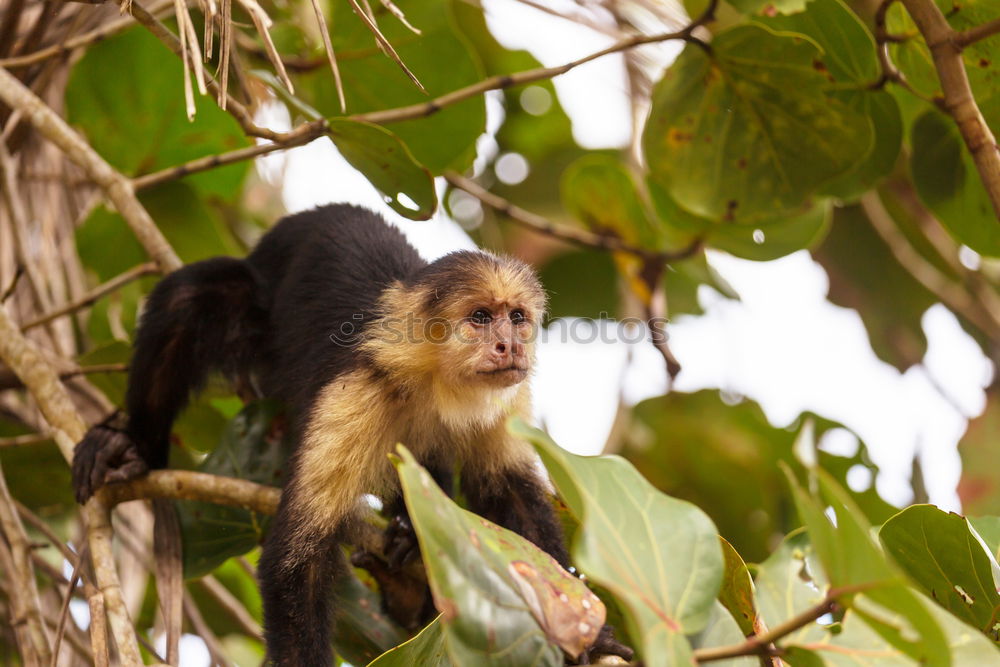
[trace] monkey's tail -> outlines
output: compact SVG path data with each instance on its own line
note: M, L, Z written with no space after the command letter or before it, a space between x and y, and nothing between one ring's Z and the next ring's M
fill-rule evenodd
M191 264L165 277L150 294L137 331L129 373L126 401L128 421L123 425L108 421L91 428L76 448L73 467L74 484L79 500L84 501L104 482L132 477L143 468L162 468L167 464L169 439L172 424L193 393L201 389L212 371L221 371L232 377L250 371L266 345L267 312L261 282L248 263L241 259L220 257ZM130 465L133 474L125 473Z

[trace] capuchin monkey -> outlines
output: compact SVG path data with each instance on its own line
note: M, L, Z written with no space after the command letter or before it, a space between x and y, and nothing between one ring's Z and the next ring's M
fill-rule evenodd
M523 536L568 567L562 532L530 446L505 431L509 415L529 416L529 378L534 360L534 334L545 311L545 294L534 272L523 262L482 252L457 251L428 264L398 230L371 211L348 205L332 205L289 216L267 233L246 260L221 257L192 264L165 277L150 294L137 332L126 397L127 421L120 415L92 428L76 448L72 469L77 499L83 503L103 484L127 480L167 465L171 423L213 370L235 378L252 376L265 397L280 399L287 406L296 444L277 516L265 541L258 571L263 602L268 661L276 665L315 666L331 664L331 590L333 581L349 572L339 547L360 518L364 494L375 494L399 518L392 523L396 539L407 524L398 479L388 456L401 441L448 491L451 471L460 469L461 488L470 510ZM631 657L631 650L614 641L606 627L593 651ZM388 549L399 563L399 548L417 548L404 531Z

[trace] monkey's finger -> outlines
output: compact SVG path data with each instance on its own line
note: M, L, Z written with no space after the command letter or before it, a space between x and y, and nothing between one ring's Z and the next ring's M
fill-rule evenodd
M353 566L367 570L374 577L379 581L384 577L389 575L389 571L384 561L380 558L370 552L358 549L352 554L350 560Z
M418 543L414 534L400 535L390 544L386 550L386 561L391 569L398 569L415 560L419 555L419 548Z
M137 458L118 467L108 470L103 477L103 484L107 484L115 482L123 482L132 480L145 474L148 472L148 467L145 462Z

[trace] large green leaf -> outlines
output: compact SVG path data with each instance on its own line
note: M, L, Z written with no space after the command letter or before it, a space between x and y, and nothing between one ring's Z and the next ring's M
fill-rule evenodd
M290 445L281 430L280 407L271 401L251 403L232 421L217 448L209 454L199 467L199 471L245 479L263 484L280 486ZM194 501L176 501L182 534L184 571L185 577L190 578L208 573L230 557L246 553L261 542L269 517L244 509Z
M907 508L886 522L879 531L879 537L885 549L926 594L957 617L978 628L995 640L997 636L996 624L1000 608L1000 598L994 580L994 572L1000 570L995 559L963 516L942 511L931 505L916 505Z
M69 122L82 130L93 147L116 168L130 176L147 173L200 157L246 146L249 142L234 119L207 97L197 96L197 113L193 122L186 119L182 67L179 59L144 28L136 27L89 47L72 71L66 90L66 105ZM185 181L195 185L201 192L234 201L250 163L241 162L187 177Z
M581 525L571 546L575 562L586 575L612 593L620 604L633 638L640 638L639 651L645 666L684 664L691 662L691 648L683 635L697 633L705 627L720 589L724 566L715 527L707 516L695 506L659 493L625 460L617 456L583 457L567 453L542 432L515 419L509 427L514 434L531 441L539 452L562 498Z
M329 121L331 138L343 156L350 164L363 173L384 196L387 204L403 216L416 220L425 220L433 215L437 207L437 196L432 178L427 170L416 162L406 145L394 134L385 128L375 125L343 120L333 119ZM408 197L409 201L401 200L402 196Z
M710 516L722 534L746 560L762 560L770 553L775 542L793 527L789 497L785 491L777 464L781 460L799 469L792 450L795 435L791 430L771 425L760 406L747 399L735 405L722 399L717 391L705 390L690 394L676 392L643 401L634 408L630 428L625 436L622 452L652 484L665 493L693 502ZM865 445L861 443L855 456L841 457L819 451L820 465L843 482L849 469L857 465L866 467L875 479L879 471L870 462ZM871 521L880 523L899 510L879 498L873 488L856 496ZM838 425L813 416L819 436ZM733 479L754 479L755 483L734 485Z
M806 534L800 530L789 534L769 557L757 567L755 580L756 600L761 619L767 627L775 627L820 602L824 597L825 591L807 576L807 557L811 548ZM816 623L809 623L789 634L782 640L782 644L806 644L823 640L827 631Z
M696 648L710 648L734 646L740 645L745 639L739 626L730 613L722 603L716 601L713 605L711 613L704 629L690 638L691 644ZM712 664L721 667L755 667L761 664L759 659L752 656L744 656L712 662Z
M335 652L339 657L353 665L367 664L392 647L401 644L408 636L384 611L380 595L370 589L352 574L337 578L333 593L334 601L333 637L332 641Z
M592 642L605 621L605 607L580 580L566 572L553 558L523 538L459 507L440 490L427 472L402 445L397 466L409 514L418 537L436 607L441 611L445 647L453 662L460 665L563 665L561 648L576 657Z
M922 200L954 237L980 254L1000 257L1000 229L991 202L970 154L966 149L954 121L939 112L931 110L919 117L912 130L913 151L910 164L914 184Z
M435 620L425 627L416 636L402 644L391 649L370 663L368 667L450 667L454 664L448 655L445 643L445 636L439 615Z
M930 665L946 667L953 664L946 637L940 625L921 603L917 593L904 584L902 575L871 540L869 524L849 496L828 474L821 470L810 471L811 479L818 491L818 495L809 495L797 482L785 466L796 504L830 585L845 594L840 596L841 602L850 605L853 593L862 592L884 611L876 613L858 611L868 625L894 647L912 658ZM826 505L831 508L835 523L825 510Z
M829 81L817 64L822 62L816 45L797 36L776 33L757 25L743 25L721 32L713 42L710 51L689 44L653 92L653 108L642 140L652 175L685 210L716 221L751 222L802 206L818 188L857 167L870 154L874 139L871 120L827 92Z
M478 81L481 73L462 37L453 28L450 5L446 0L401 0L396 3L421 34L414 34L377 2L372 8L381 31L427 90L424 95L402 71L399 66L376 47L371 32L352 11L348 3L331 3L329 20L332 43L337 53L349 115L420 103ZM462 170L470 164L474 154L474 141L485 130L485 106L481 96L476 96L427 117L392 124L391 129L409 148L418 161L437 175L448 168ZM296 76L296 93L327 117L339 115L341 111L333 79L328 69Z

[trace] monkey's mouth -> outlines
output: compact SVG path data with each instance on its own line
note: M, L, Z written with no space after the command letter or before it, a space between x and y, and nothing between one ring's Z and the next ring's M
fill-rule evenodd
M490 376L501 376L505 377L514 376L523 376L527 374L527 368L512 365L507 367L483 371L478 371L478 374Z

